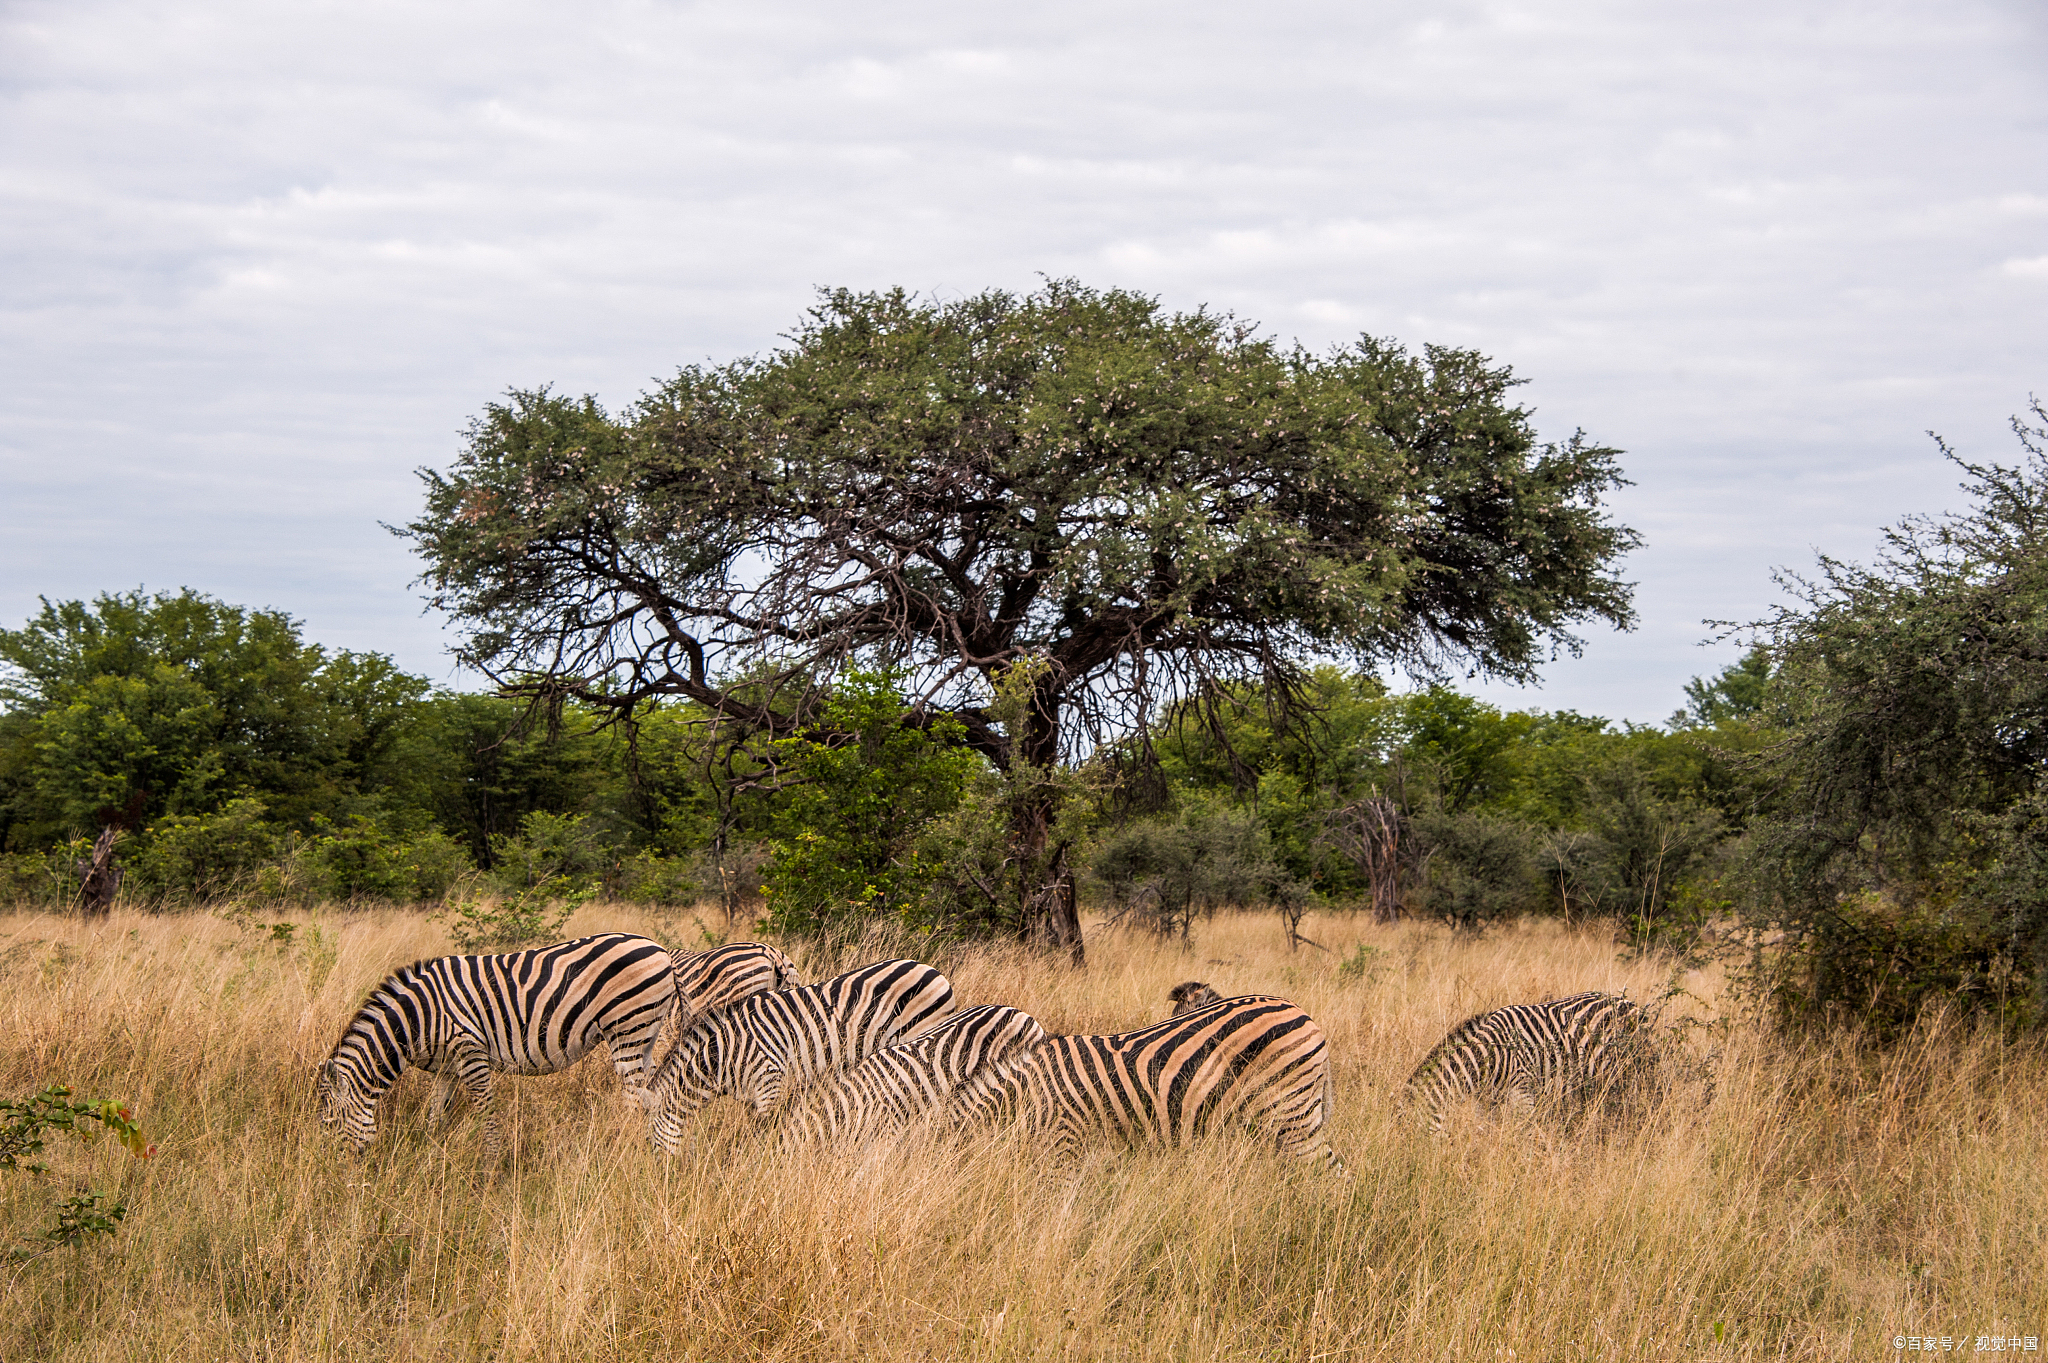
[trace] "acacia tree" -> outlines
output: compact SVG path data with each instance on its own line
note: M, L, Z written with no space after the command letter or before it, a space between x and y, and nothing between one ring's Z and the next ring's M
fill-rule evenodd
M464 628L463 659L515 692L632 712L654 698L683 696L742 730L786 735L805 722L829 680L853 665L903 670L912 688L906 723L958 719L969 743L1008 776L1045 775L1108 739L1139 734L1163 703L1221 703L1233 683L1256 682L1285 708L1307 659L1335 655L1435 674L1453 660L1486 675L1523 679L1585 619L1630 624L1629 590L1610 569L1636 537L1602 515L1602 493L1621 482L1612 451L1581 438L1539 447L1509 371L1470 351L1429 347L1420 357L1370 337L1322 356L1279 345L1226 314L1166 312L1145 296L1059 281L1025 297L994 291L946 304L903 294L828 291L778 352L721 366L691 367L614 419L593 400L517 391L476 418L452 470L425 472L427 511L405 530L424 559L429 600ZM1059 783L1018 778L1009 819L1016 925L1027 940L1081 954L1072 875L1058 831Z

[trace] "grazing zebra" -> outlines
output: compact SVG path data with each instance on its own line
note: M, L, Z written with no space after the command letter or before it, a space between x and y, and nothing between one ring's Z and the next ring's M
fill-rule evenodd
M395 971L371 993L319 1069L317 1089L323 1123L337 1126L358 1152L375 1137L377 1102L410 1064L454 1073L485 1120L487 1150L498 1152L501 1138L490 1102L492 1070L531 1074L564 1071L602 1040L608 1044L615 1068L630 1086L641 1078L646 1052L671 1008L674 990L671 955L657 943L639 935L609 933L513 954L444 957L421 961Z
M800 983L795 963L779 949L763 943L745 942L728 944L697 953L671 953L674 991L665 1019L641 1049L638 1066L629 1072L622 1065L620 1074L628 1089L643 1089L656 1060L654 1048L664 1030L671 1038L696 1018L750 995ZM440 1049L417 1063L438 1076L425 1116L429 1125L438 1124L457 1093L457 1066L447 1063L445 1050Z
M914 961L894 960L870 964L817 984L754 995L701 1019L677 1037L642 1099L649 1111L651 1141L668 1154L680 1149L684 1123L707 1101L724 1093L748 1105L759 1119L774 1115L790 1092L893 1043L899 1037L949 1014L955 1006L952 986L938 970Z
M1174 986L1169 992L1169 1001L1173 1005L1169 1016L1179 1016L1222 1001L1222 996L1210 985L1204 982L1190 980Z
M1533 1004L1512 1005L1474 1016L1457 1025L1426 1057L1408 1082L1406 1102L1428 1104L1431 1130L1441 1130L1445 1110L1452 1100L1469 1095L1508 1104L1517 1111L1533 1111L1539 1098L1548 1097L1575 1107L1617 1085L1630 1085L1649 1078L1654 1064L1647 1019L1640 1007L1622 996L1595 991Z
M1046 1036L1038 1022L1026 1012L1000 1005L984 1005L960 1013L909 1040L876 1052L845 1069L822 1079L793 1099L782 1120L785 1147L806 1141L865 1140L895 1133L944 1109L959 1086L978 1074L998 1080L1023 1061Z
M1289 1001L1264 995L1230 998L1127 1034L1051 1036L1007 1076L976 1076L953 1101L956 1122L983 1123L1016 1108L1032 1133L1050 1136L1055 1158L1073 1158L1085 1136L1100 1133L1131 1141L1182 1146L1207 1131L1231 1124L1252 1126L1272 1136L1280 1153L1322 1159L1333 1171L1350 1176L1320 1133L1328 1114L1330 1083L1326 1035L1310 1016Z
M777 948L760 942L729 943L700 953L682 953L674 955L675 1001L673 1036L691 1025L697 1018L756 993L791 987L801 983L794 961Z

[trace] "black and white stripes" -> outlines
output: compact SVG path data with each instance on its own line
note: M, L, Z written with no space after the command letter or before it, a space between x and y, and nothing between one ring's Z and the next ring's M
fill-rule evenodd
M757 942L731 943L698 953L680 953L673 956L676 1010L670 1039L699 1018L753 994L791 987L800 983L795 963L777 947Z
M788 1093L870 1054L951 1013L955 1007L953 987L937 969L914 961L892 960L868 965L816 985L757 994L699 1020L677 1037L644 1098L650 1113L650 1136L657 1147L672 1154L681 1147L684 1125L704 1102L721 1095L734 1097L761 1118L775 1114Z
M1441 1128L1446 1107L1460 1097L1473 1096L1528 1112L1544 1099L1575 1107L1615 1086L1641 1084L1655 1064L1644 1011L1623 996L1594 991L1534 1004L1512 1005L1474 1016L1457 1025L1426 1057L1407 1083L1407 1102L1427 1110L1432 1128Z
M896 1133L920 1121L943 1116L960 1086L978 1076L990 1083L1001 1082L1046 1037L1043 1029L1031 1015L1004 1005L985 1005L964 1011L911 1039L881 1050L809 1087L792 1103L782 1119L783 1143L867 1140Z
M1329 1051L1323 1031L1306 1012L1283 998L1248 996L1221 1001L1126 1034L1051 1036L1008 1074L972 1078L954 1102L959 1121L982 1123L1014 1110L1055 1157L1072 1154L1091 1135L1178 1146L1226 1125L1248 1126L1267 1134L1282 1153L1321 1160L1340 1173L1343 1166L1320 1133L1329 1112Z
M960 1128L1019 1111L1056 1158L1095 1134L1178 1146L1222 1125L1248 1126L1265 1132L1282 1152L1340 1163L1320 1135L1330 1101L1327 1044L1316 1022L1287 1000L1256 996L1212 1002L1135 1033L1048 1038L1034 1017L1010 1006L988 1004L957 1015L952 985L933 967L905 959L873 963L813 986L794 986L795 965L775 947L748 942L675 958L650 939L615 932L527 952L424 960L396 972L373 991L319 1070L322 1116L361 1150L375 1135L377 1102L410 1063L456 1078L484 1117L489 1149L501 1143L490 1105L492 1072L539 1073L563 1070L605 1040L621 1078L646 1107L652 1143L673 1154L696 1110L714 1096L730 1095L763 1119L783 1113L783 1143L874 1137L929 1119ZM667 1054L647 1081L647 1054L671 1013L679 1020ZM1214 991L1198 985L1175 993L1183 1007Z
M487 1146L495 1152L500 1140L490 1104L492 1071L532 1074L563 1071L603 1040L622 1079L632 1086L641 1083L647 1051L672 1008L674 989L671 955L657 943L644 937L613 932L515 954L443 957L419 962L396 971L370 994L318 1072L322 1121L337 1126L358 1151L375 1136L377 1102L409 1064L440 1070L460 1082L485 1120Z

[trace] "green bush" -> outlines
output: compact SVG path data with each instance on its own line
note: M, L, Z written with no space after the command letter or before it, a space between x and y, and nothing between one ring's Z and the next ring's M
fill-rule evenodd
M596 887L572 888L564 880L548 881L527 890L503 895L460 895L450 899L444 913L450 935L460 952L500 951L558 940L574 911L597 894Z
M75 1101L69 1086L54 1084L21 1100L0 1100L0 1170L23 1172L35 1177L49 1173L39 1158L50 1132L63 1132L86 1140L109 1131L137 1158L147 1159L156 1152L125 1104L113 1099ZM76 1247L97 1236L112 1236L128 1212L125 1204L81 1187L57 1205L54 1226L30 1243L10 1250L8 1258L21 1264L65 1247Z
M565 893L593 888L610 865L609 854L588 816L553 814L534 810L522 819L519 835L495 835L490 841L492 864L488 876L491 883L512 895L547 889Z
M1769 994L1780 1021L1794 1025L1853 1023L1874 1039L1891 1042L1906 1033L1923 1010L1939 1002L1991 1017L2007 1028L2021 1029L2036 1021L2028 971L1954 905L1919 897L1903 899L1872 891L1844 897L1829 913L1825 930L1809 930L1791 939L1767 965Z
M922 840L929 827L956 809L981 759L961 745L965 731L958 719L919 728L888 673L853 672L827 702L818 728L777 745L782 762L798 782L784 793L771 841L772 857L763 879L771 927L781 933L850 937L875 918L915 919L942 867Z
M267 820L268 807L258 798L240 798L228 802L216 813L193 816L166 816L148 828L142 849L127 862L131 873L147 891L172 899L215 899L247 884L259 869L277 859L283 840L282 832Z
M1266 831L1254 815L1228 808L1192 803L1173 816L1137 821L1103 840L1087 863L1088 875L1120 915L1131 914L1161 936L1188 936L1194 917L1224 907L1277 906L1289 912L1290 932L1310 897L1307 887L1294 879L1275 857Z
M59 852L44 854L22 853L0 854L0 904L32 904L53 907L75 887L75 876L69 875L59 864Z
M321 831L301 845L293 862L281 870L280 880L300 893L316 899L379 900L402 903L426 902L443 898L474 869L462 844L435 829L400 834L371 816L353 816L339 825L316 820Z
M1478 927L1532 910L1544 892L1536 857L1536 829L1520 820L1472 811L1450 813L1439 808L1420 811L1411 818L1411 835L1420 850L1423 873L1411 901L1417 912L1468 928Z

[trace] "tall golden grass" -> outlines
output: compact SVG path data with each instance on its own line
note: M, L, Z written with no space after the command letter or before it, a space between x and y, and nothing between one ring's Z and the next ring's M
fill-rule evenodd
M1357 1178L1348 1185L1229 1136L1189 1151L1092 1151L1078 1168L1047 1167L1018 1133L786 1155L726 1102L707 1110L690 1154L661 1158L601 1058L562 1076L504 1080L499 1093L510 1151L501 1169L483 1170L475 1121L422 1129L426 1077L412 1073L386 1102L378 1142L357 1162L314 1121L310 1073L368 990L397 963L450 950L443 932L412 913L332 911L297 916L290 943L245 917L118 915L98 925L26 911L0 915L0 1090L17 1097L54 1080L130 1102L161 1150L144 1165L109 1143L55 1145L51 1176L0 1175L0 1228L18 1243L74 1183L121 1191L131 1214L115 1239L0 1270L0 1359L1085 1359L1589 1359L1897 1356L1893 1336L2048 1335L2048 1059L1939 1023L1882 1056L1844 1039L1788 1047L1732 1019L1722 1030L1717 1100L1703 1111L1688 1086L1640 1128L1577 1131L1467 1113L1434 1138L1396 1117L1399 1086L1450 1025L1479 1009L1597 987L1655 1000L1674 982L1668 965L1622 961L1605 937L1545 923L1473 936L1327 916L1304 929L1337 952L1290 951L1274 919L1226 916L1198 926L1192 947L1109 933L1095 938L1085 972L1010 950L955 951L939 958L966 1002L1015 1002L1055 1031L1120 1031L1163 1016L1168 987L1187 977L1296 999L1332 1038L1336 1102L1328 1133ZM1713 971L1681 975L1666 1020L1724 1013L1722 981ZM571 928L674 934L674 924L618 905L585 907Z

